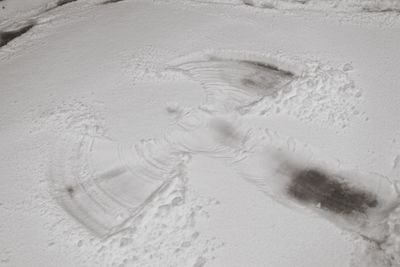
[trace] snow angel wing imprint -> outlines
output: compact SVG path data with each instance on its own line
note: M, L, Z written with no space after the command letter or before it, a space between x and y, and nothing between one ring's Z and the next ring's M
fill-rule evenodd
M179 172L182 161L182 155L177 152L172 151L168 144L151 140L143 141L136 145L129 146L101 138L84 135L71 135L65 136L59 141L55 149L50 171L50 179L53 195L60 205L71 215L99 236L107 236L121 229L127 221L133 219L141 213L153 196L171 181Z
M222 55L217 54L215 55L207 53L187 58L178 59L171 63L168 69L170 69L182 72L201 84L205 89L207 93L209 102L219 105L224 105L229 109L238 107L256 102L265 97L273 97L278 93L296 77L295 73L280 67L274 63L268 63L266 58L256 60L249 58L242 54Z

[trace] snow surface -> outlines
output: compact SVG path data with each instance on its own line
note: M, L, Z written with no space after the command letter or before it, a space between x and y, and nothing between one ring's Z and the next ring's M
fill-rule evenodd
M309 266L400 266L400 242L397 179L400 171L398 109L400 95L396 93L400 58L398 51L400 24L397 17L398 1L228 1L111 1L104 5L102 1L22 1L2 0L0 8L1 153L0 234L0 266ZM289 196L285 190L292 184L294 174L305 168L321 169L353 190L361 190L376 198L377 204L347 216L327 210L323 203L304 203ZM347 206L336 199L331 205ZM19 33L27 25L32 27Z

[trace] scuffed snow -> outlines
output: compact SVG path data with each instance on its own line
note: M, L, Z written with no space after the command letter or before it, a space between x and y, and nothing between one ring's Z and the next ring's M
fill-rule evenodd
M1 264L27 263L23 253L31 246L32 250L45 248L71 260L65 266L216 266L238 264L244 257L247 266L259 266L267 261L277 266L292 266L299 258L308 266L337 266L351 255L350 266L400 266L400 245L398 179L398 157L391 171L373 171L360 168L363 158L353 164L337 146L335 140L338 136L355 143L357 138L348 138L348 132L369 120L365 106L371 93L356 82L355 67L349 62L339 64L305 53L297 45L289 45L290 52L258 44L254 32L255 45L244 42L237 46L231 42L239 39L229 35L232 25L247 25L252 30L263 23L262 18L273 14L263 13L255 21L235 19L235 13L250 11L231 8L233 4L269 9L312 10L355 12L398 12L398 1L211 1L203 6L160 1L153 3L137 1L93 1L38 1L25 6L1 0L9 11L0 21L0 68L8 75L3 76L4 111L0 118L4 126L1 160L14 169L4 168L4 201L0 200L1 217L5 219L1 226L1 238L16 235L10 246L1 247ZM319 169L345 186L346 190L364 193L374 201L346 214L329 209L323 202L302 201L287 194L295 175L304 169ZM300 250L327 243L322 237L316 240L302 233L301 227L326 233L335 244L327 244L329 254L314 260ZM42 59L41 40L49 53L60 48L59 55L49 66L39 66L38 77L29 74ZM273 226L257 231L245 225L252 221L255 212L259 222L276 222L278 231L292 233L273 239ZM277 15L275 33L257 40L266 42L287 25L290 14ZM276 256L264 249L267 243L271 247L280 240L287 243ZM213 20L207 26L220 24L208 36L198 19ZM305 188L321 199L330 194L319 188ZM248 203L248 207L222 206L220 198L229 203ZM248 212L248 218L241 216L230 222L227 207L234 215ZM180 32L181 21L189 22L175 41L170 32ZM269 210L251 210L250 205L264 207L262 202L268 202ZM239 238L251 238L256 241L251 248L244 247L245 241ZM160 16L167 14L172 26L165 28ZM299 125L290 135L287 121L295 121ZM70 36L78 43L72 43L74 54L67 50ZM66 30L64 39L55 38L58 29ZM333 250L337 243L355 250L349 252L346 247ZM334 197L330 204L347 205ZM213 192L213 186L226 190L220 194ZM244 189L245 201L235 194ZM34 263L47 261L44 253ZM312 129L321 130L327 137L315 134ZM105 30L90 37L84 33ZM17 246L25 235L25 247ZM22 28L32 24L28 35ZM215 3L227 4L215 10ZM297 247L297 252L289 251L291 245ZM225 214L218 221L215 214ZM242 179L225 179L231 175ZM304 241L305 247L295 245ZM25 228L20 233L15 227ZM18 78L19 71L26 74ZM268 219L269 213L277 214Z
M324 11L331 10L343 12L398 12L400 9L400 3L396 0L212 0L210 1L194 0L192 1L201 2L214 3L232 5L244 5L269 9L296 9L315 10Z
M172 61L170 69L181 71L202 84L206 91L206 102L202 108L212 111L228 111L233 110L241 114L256 114L267 116L281 112L291 115L300 120L308 122L317 121L325 126L332 125L337 125L341 127L346 127L348 118L354 114L358 114L357 105L362 95L362 91L354 85L354 81L350 79L347 71L352 65L346 65L343 70L333 68L324 64L303 58L292 58L282 54L272 55L260 55L243 52L231 51L210 51L203 53L197 53L192 56L188 56ZM262 62L286 71L294 75L289 80L284 80L277 84L269 84L266 80L274 78L259 76L258 69L239 69L231 63L236 60ZM263 87L275 87L279 90L265 93L243 88L244 87L250 88L249 84L239 85L243 76L261 84L259 90ZM225 66L209 65L202 63L205 58L217 58L219 62L224 62ZM237 76L238 82L227 75ZM232 87L239 90L233 91ZM222 82L220 77L224 77Z

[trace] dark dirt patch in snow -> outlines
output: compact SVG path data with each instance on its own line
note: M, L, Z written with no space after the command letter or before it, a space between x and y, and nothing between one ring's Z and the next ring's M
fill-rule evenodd
M349 215L356 213L365 213L370 208L376 207L378 204L376 197L369 193L350 186L333 178L332 178L318 170L312 169L307 169L298 172L288 189L288 194L299 201L306 203L310 203L318 205L322 208L338 214Z
M66 190L71 197L72 197L72 196L75 191L75 189L71 186L67 186Z
M29 31L29 30L35 26L35 25L33 22L32 24L26 25L22 27L15 30L7 31L0 31L0 47L1 47L9 43L9 42L22 35Z

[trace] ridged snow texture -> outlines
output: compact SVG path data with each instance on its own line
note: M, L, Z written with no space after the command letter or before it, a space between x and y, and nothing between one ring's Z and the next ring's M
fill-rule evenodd
M143 141L135 146L125 146L109 140L88 136L71 135L62 139L56 147L50 176L55 197L64 208L68 212L79 221L100 236L106 236L120 230L125 222L139 215L143 209L153 196L178 175L182 157L179 153L175 153L165 146L152 140Z
M173 64L171 68L182 72L201 84L205 88L207 96L206 100L209 104L216 103L224 104L226 110L233 109L259 101L266 97L273 97L284 87L294 79L295 74L289 71L280 69L274 65L252 60L236 59L228 59L213 57L208 58L210 59L202 60L193 59L179 64Z

